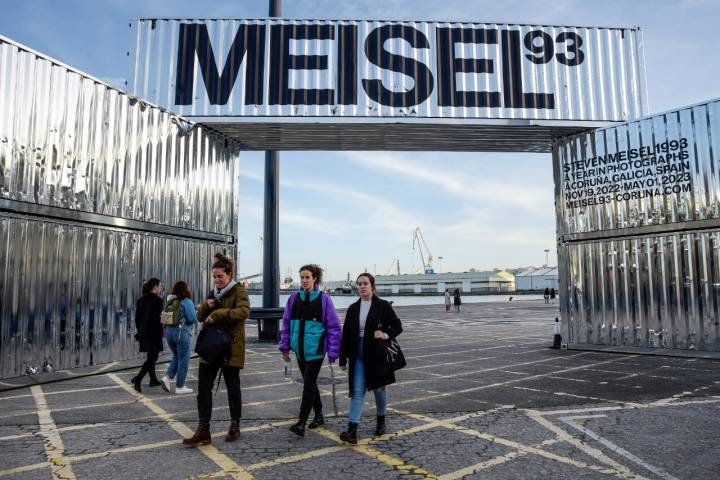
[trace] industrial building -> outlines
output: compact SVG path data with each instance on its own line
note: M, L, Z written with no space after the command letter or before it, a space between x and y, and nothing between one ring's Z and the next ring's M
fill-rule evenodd
M376 287L378 294L434 294L441 293L448 289L459 288L464 294L479 293L504 292L513 292L515 288L515 279L513 275L504 271L472 271L468 272L454 273L453 272L429 274L383 275L376 276Z
M544 266L542 267L530 267L520 272L515 274L515 288L517 291L536 290L543 290L546 288L553 288L557 291L559 288L559 282L558 267L552 267Z

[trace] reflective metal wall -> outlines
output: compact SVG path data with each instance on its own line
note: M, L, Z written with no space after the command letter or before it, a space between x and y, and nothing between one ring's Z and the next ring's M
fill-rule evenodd
M176 280L188 281L196 302L201 302L209 289L210 269L214 253L222 251L234 252L228 245L188 239L36 219L8 214L0 214L0 377L5 378L21 375L48 362L55 370L100 364L138 356L134 319L135 300L139 297L143 279L159 277L168 291Z
M0 379L37 371L46 363L54 369L79 367L138 357L135 339L134 306L144 280L158 276L169 289L178 280L188 281L197 302L202 300L210 287L210 266L215 252L222 251L234 255L234 165L238 150L221 135L137 99L13 41L0 36Z
M659 349L720 350L720 183L717 154L720 150L720 101L715 100L613 127L559 140L554 146L554 166L559 243L558 249L561 284L561 300L564 332L570 344L590 344Z
M204 231L233 235L233 174L228 174L237 151L228 147L224 138L208 130L106 85L95 79L0 36L0 198L58 207Z

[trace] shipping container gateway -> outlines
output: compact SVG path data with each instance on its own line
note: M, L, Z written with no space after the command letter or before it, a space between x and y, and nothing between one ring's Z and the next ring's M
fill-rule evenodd
M714 100L624 124L558 140L553 147L556 209L559 241L558 250L564 335L570 344L693 350L720 351L720 163L720 100Z
M175 19L143 19L130 23L132 74L129 87L136 95L232 135L247 149L314 150L378 150L550 151L551 138L641 117L646 110L643 44L640 29L483 23L340 20L246 19L181 20Z
M10 40L0 36L0 378L18 376L49 363L55 369L85 366L138 357L133 308L143 280L156 275L169 289L174 281L187 280L197 301L209 290L212 255L217 251L235 252L234 233L233 165L237 157L237 147L221 135L115 89L106 84Z

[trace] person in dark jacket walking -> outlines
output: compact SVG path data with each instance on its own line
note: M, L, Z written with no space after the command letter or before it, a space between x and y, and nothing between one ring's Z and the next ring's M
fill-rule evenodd
M211 364L201 358L199 366L197 399L198 415L198 424L192 437L185 438L182 443L187 446L198 446L211 444L210 422L212 416L213 394L212 390L215 380L220 371L226 385L230 415L230 423L228 431L224 438L225 442L235 442L241 434L239 424L242 411L241 391L239 371L244 367L245 355L245 320L250 316L250 302L247 292L240 284L233 280L234 260L218 252L212 267L212 276L215 287L197 312L198 319L207 325L218 324L231 333L233 337L230 360L225 364Z
M454 302L455 312L458 313L460 312L460 305L462 304L461 297L460 289L455 287L454 292Z
M554 301L556 297L556 291L553 286L553 288L550 289L549 296L551 303L554 304Z
M545 304L549 304L550 295L550 291L549 288L546 287L544 291L544 302Z
M349 367L349 391L351 396L348 429L340 434L340 439L355 445L358 439L357 430L361 418L366 390L373 390L376 404L376 423L375 436L386 434L387 395L386 386L396 382L394 372L380 374L375 365L384 360L377 357L381 350L376 348L379 342L397 337L402 331L402 326L390 303L377 297L375 293L375 277L368 273L363 273L358 276L356 283L360 299L348 308L342 332L339 365L344 370Z
M150 387L160 386L155 370L155 366L159 356L159 352L163 350L163 328L160 322L160 315L163 309L164 303L160 296L162 289L161 281L156 278L151 278L142 285L142 296L137 300L135 315L136 332L135 337L140 345L140 352L146 352L146 359L137 375L131 379L135 390L141 393L141 383L145 375L150 374Z
M298 366L303 378L303 391L298 421L289 430L300 436L304 436L306 422L312 409L315 413L314 418L308 427L314 429L324 424L320 394L317 384L317 380L325 355L331 365L338 358L341 329L339 319L330 296L320 291L319 286L322 280L322 270L318 265L308 264L299 269L302 290L292 294L287 303L284 311L280 342L278 347L286 363L290 361L289 351L292 350L296 355Z

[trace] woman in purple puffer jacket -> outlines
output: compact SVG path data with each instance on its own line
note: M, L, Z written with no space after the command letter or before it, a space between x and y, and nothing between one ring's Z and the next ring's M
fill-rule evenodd
M301 291L291 294L284 311L279 348L285 361L290 362L290 349L295 353L304 384L298 422L291 426L290 430L300 436L304 436L306 422L312 409L316 413L308 428L314 429L324 424L320 394L317 385L317 379L326 354L331 365L339 356L341 330L338 316L330 297L318 289L322 279L322 270L318 265L311 264L300 267Z

